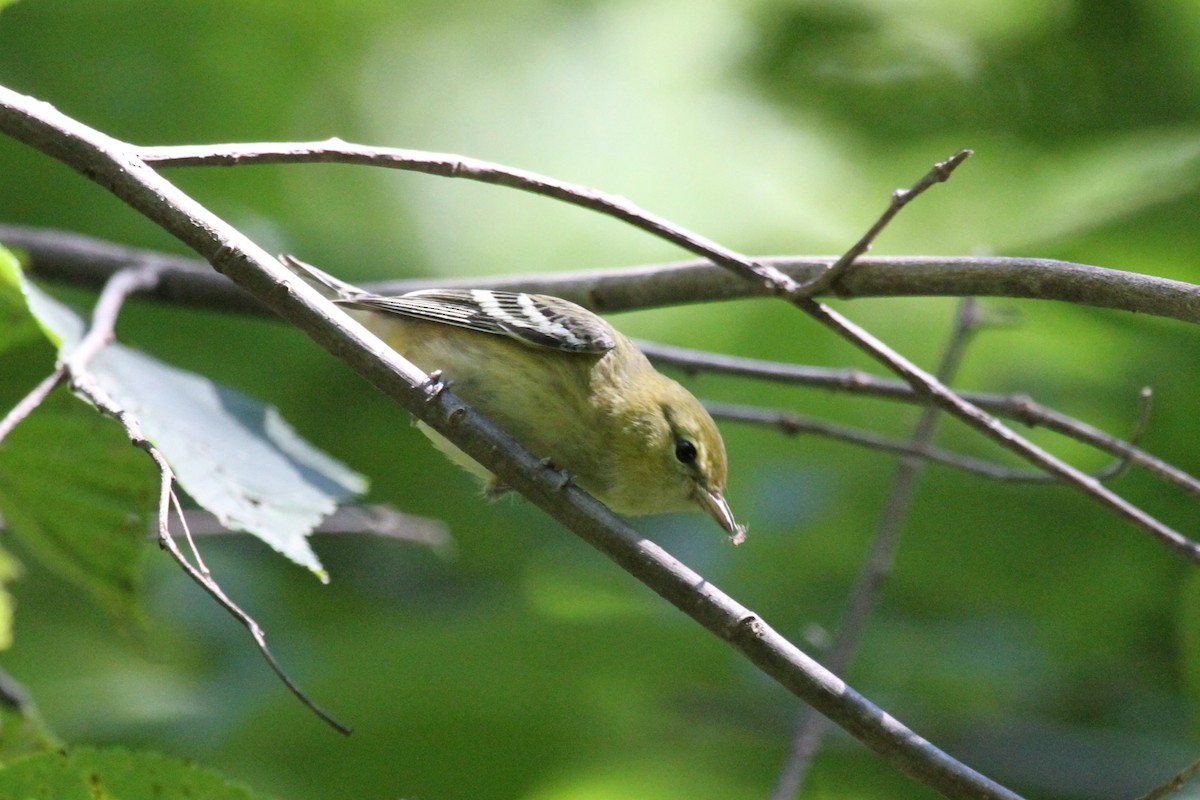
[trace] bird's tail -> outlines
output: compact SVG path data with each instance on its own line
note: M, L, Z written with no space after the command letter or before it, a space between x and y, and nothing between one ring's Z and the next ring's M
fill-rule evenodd
M289 254L281 254L278 258L281 263L326 297L333 300L354 301L371 294L351 284L345 282Z

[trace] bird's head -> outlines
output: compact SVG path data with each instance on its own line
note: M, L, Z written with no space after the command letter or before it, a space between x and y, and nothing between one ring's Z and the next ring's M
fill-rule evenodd
M728 471L726 451L722 437L710 414L692 394L676 382L655 372L641 386L632 416L633 439L641 452L630 452L619 468L623 474L618 479L626 488L621 504L625 513L655 513L699 508L713 518L729 535L735 545L744 540L745 528L737 523L724 496Z

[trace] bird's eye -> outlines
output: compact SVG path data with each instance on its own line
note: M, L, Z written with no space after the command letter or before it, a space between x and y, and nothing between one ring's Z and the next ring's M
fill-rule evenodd
M686 439L680 439L676 444L675 451L675 455L678 461L684 464L689 465L694 462L698 454L695 445L690 441Z

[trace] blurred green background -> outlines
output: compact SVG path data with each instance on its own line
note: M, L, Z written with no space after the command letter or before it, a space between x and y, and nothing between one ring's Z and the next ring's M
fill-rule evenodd
M1191 281L1200 280L1200 5L1191 0L781 1L466 2L22 0L0 13L0 84L32 94L118 138L149 144L328 138L454 152L511 164L617 193L733 248L752 253L836 253L848 247L883 209L889 193L962 146L978 153L955 177L903 212L874 253L1049 256ZM315 541L333 580L327 587L251 539L205 540L205 552L225 588L263 623L285 668L356 733L344 740L321 725L276 682L240 628L148 544L145 584L148 627L126 625L26 556L13 645L0 664L30 688L52 728L69 743L124 744L188 757L280 798L765 798L784 758L797 709L789 696L667 604L522 502L483 503L473 483L435 453L396 407L300 335L272 322L138 302L122 318L122 340L277 405L305 436L373 479L370 499L445 520L457 542L453 556L353 535ZM1068 489L996 484L935 467L923 477L893 579L873 620L851 683L925 736L996 780L1041 798L1126 797L1147 789L1196 756L1200 579L1161 546ZM636 264L683 257L667 245L599 216L495 187L354 167L291 166L169 172L171 178L271 251L291 251L348 279L494 274ZM815 654L840 614L897 466L885 455L725 424L733 471L728 497L752 531L736 552L699 516L638 520L639 528ZM1157 390L1148 449L1196 472L1198 337L1184 324L1058 304L988 300L987 308L1020 311L1021 326L980 335L959 381L971 389L1026 393L1121 436L1129 431L1140 386ZM633 335L729 353L834 366L869 366L863 357L782 304L759 301L623 315L614 322ZM0 220L65 228L136 245L179 251L175 242L90 183L23 146L0 140ZM774 405L904 436L917 412L875 401L703 376L687 381L703 397ZM935 365L955 310L953 300L862 300L838 306L921 364ZM816 763L804 797L932 797L844 735L834 735ZM1196 501L1135 472L1113 488L1195 535ZM1091 470L1106 459L1036 430L1032 437ZM947 423L940 444L997 458L974 434ZM24 374L0 382L6 404L29 387Z

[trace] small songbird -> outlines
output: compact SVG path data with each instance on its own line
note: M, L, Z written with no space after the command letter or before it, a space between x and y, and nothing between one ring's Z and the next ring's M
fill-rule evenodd
M699 508L714 518L736 544L744 540L744 527L737 523L725 498L727 462L723 440L709 413L689 391L657 371L635 344L600 317L576 304L551 296L491 290L432 289L385 297L353 286L285 254L280 261L347 311L365 327L425 372L439 371L454 393L500 426L534 455L544 458L615 512L634 516ZM420 428L450 459L489 482L489 494L502 490L487 470L423 423Z

